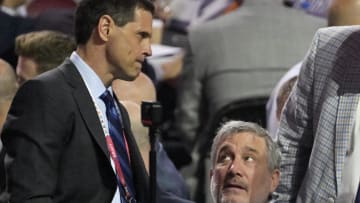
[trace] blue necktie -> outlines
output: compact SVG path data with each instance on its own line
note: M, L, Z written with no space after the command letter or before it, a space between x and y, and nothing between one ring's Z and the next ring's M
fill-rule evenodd
M104 102L106 106L106 115L108 122L109 133L115 146L117 154L118 160L120 161L120 165L123 172L126 184L132 197L135 197L135 190L134 188L132 174L126 148L125 143L124 137L122 133L122 126L119 113L115 105L114 99L109 91L110 90L106 90L100 97ZM121 198L125 198L125 193L118 177L118 183L120 190L122 193Z
M355 203L360 203L360 185L359 183L357 194L355 201Z

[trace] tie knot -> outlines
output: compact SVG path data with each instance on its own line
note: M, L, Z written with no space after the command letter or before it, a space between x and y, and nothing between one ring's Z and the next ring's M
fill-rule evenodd
M113 98L109 90L106 90L100 97L106 105L107 107L108 105L113 103Z

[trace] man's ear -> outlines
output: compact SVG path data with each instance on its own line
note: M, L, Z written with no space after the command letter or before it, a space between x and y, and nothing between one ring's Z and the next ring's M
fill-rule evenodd
M279 185L280 177L280 171L279 169L275 169L272 173L272 177L271 188L271 192L274 192L278 185Z
M109 36L111 31L112 28L113 30L114 22L110 15L104 15L100 17L97 27L97 31L100 39L104 41L108 41L109 40Z

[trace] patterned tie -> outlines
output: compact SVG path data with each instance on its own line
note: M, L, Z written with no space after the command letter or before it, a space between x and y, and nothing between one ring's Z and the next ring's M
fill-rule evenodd
M109 91L110 90L106 90L100 97L104 102L106 106L106 115L108 122L109 133L114 144L117 154L118 160L120 161L120 165L123 172L126 184L132 197L135 197L135 190L134 188L132 174L129 161L128 154L126 148L124 137L122 133L122 127L119 113L115 105L114 99ZM125 195L124 191L118 176L118 183L120 190L122 193L122 199Z

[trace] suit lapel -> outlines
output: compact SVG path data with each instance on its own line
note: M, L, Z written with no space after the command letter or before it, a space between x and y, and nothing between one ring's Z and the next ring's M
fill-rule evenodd
M335 139L335 169L336 174L337 188L339 188L341 183L342 175L342 171L347 153L350 148L350 142L356 117L356 113L359 100L360 96L360 64L356 66L351 65L347 67L344 74L342 80L341 78L342 83L339 89L339 96L338 111L336 120Z
M70 85L74 88L73 96L78 106L81 116L90 132L91 135L99 146L103 152L106 157L110 157L109 151L108 151L105 139L104 138L104 133L101 127L101 124L98 118L94 104L92 99L85 84L81 78L80 73L76 69L76 67L69 61L71 60L66 60L61 68L61 69Z
M101 128L101 124L98 118L92 99L87 90L85 91L82 89L78 89L74 91L74 97L77 103L78 103L78 107L83 119L96 142L100 147L106 156L106 157L110 157L109 151L108 151L104 135L103 129Z

